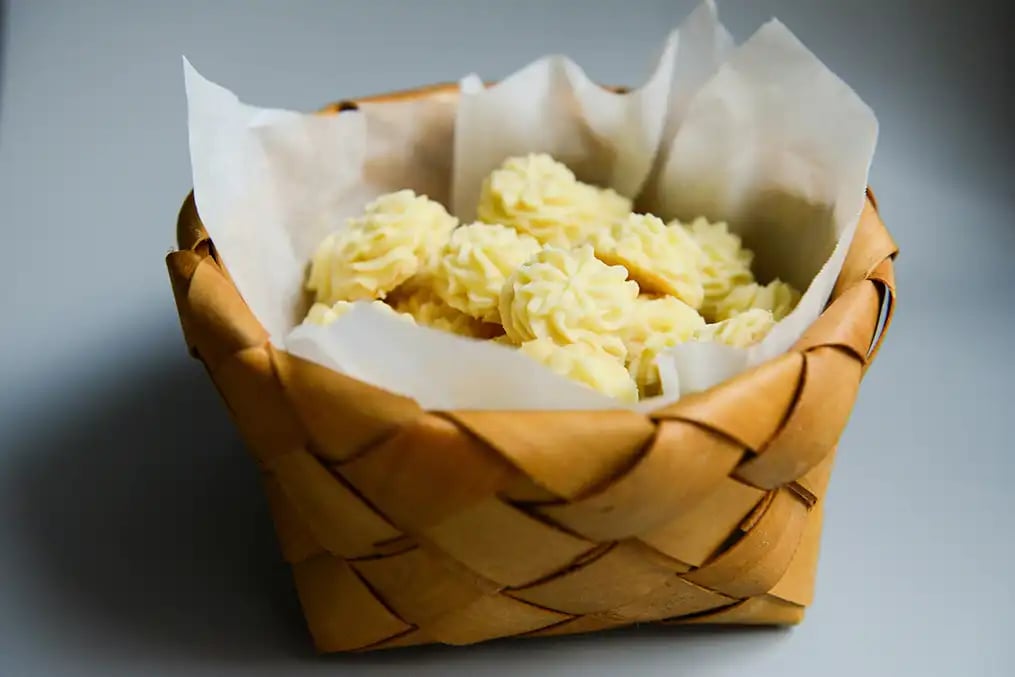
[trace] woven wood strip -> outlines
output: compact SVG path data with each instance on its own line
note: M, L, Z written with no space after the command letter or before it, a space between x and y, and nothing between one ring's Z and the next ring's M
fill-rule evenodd
M537 484L561 498L570 500L580 498L593 490L607 478L613 477L632 465L656 433L655 427L642 416L628 411L601 412L594 425L578 417L562 417L555 412L536 411L516 413L506 418L502 412L470 411L448 412L448 417L494 447Z
M640 536L642 541L663 553L694 566L701 566L727 544L731 537L739 534L740 527L762 502L766 496L766 492L731 478L725 478L693 507L658 529Z
M277 479L269 473L263 473L264 489L269 505L281 551L286 561L290 563L299 562L324 552L323 548L308 526L304 517L285 493Z
M515 470L489 448L445 419L432 415L425 415L402 427L397 433L365 451L359 456L336 467L336 471L368 500L396 523L411 533L419 533L457 515L489 498L505 485Z
M369 506L343 482L339 481L316 457L303 449L274 459L268 468L307 529L321 546L331 554L348 559L366 557L377 553L383 545L399 538L402 534ZM334 529L335 524L343 524L346 528Z
M869 280L864 280L850 287L837 297L819 318L805 333L794 346L795 350L808 351L823 346L837 347L852 353L858 362L865 365L870 349L870 337L874 335L881 306L881 301L877 284Z
M752 525L738 541L699 568L685 575L687 580L703 587L719 591L733 598L745 598L763 594L773 588L787 570L800 542L806 522L807 508L785 489L776 492Z
M884 319L880 332L876 335L872 346L869 352L867 364L864 369L869 366L879 351L883 340L891 323L894 313L895 288L894 268L891 259L887 259L876 266L870 274L868 279L880 285L883 308L882 315Z
M528 514L495 498L486 501L460 513L425 532L424 537L431 543L474 571L504 585L523 586L566 569L596 549L596 543L570 534L534 518Z
M770 595L762 595L712 612L681 618L665 619L663 623L686 624L756 625L789 625L798 623L803 619L804 607L790 603Z
M304 449L310 440L283 393L272 369L269 353L262 346L242 349L223 359L213 368L209 368L212 377L229 408L233 418L255 458L262 465L269 464L274 457L289 454Z
M417 547L392 556L368 559L353 563L353 567L390 609L412 624L425 627L433 620L467 607L483 597L499 594L501 587L474 574L469 570L450 560L438 550Z
M794 403L781 429L756 456L745 461L736 471L736 476L755 486L772 489L795 481L816 465L833 449L850 413L860 382L862 362L840 350L830 347L822 347L806 352L803 378Z
M607 612L641 598L666 584L675 574L690 570L688 565L654 555L652 550L635 539L612 546L599 557L551 578L510 593L516 598L549 608L575 614L590 614Z
M374 593L345 561L327 554L322 555L294 564L293 569L301 604L316 645L321 651L343 651L363 648L403 634L413 628L381 603Z
M549 637L573 634L582 634L601 631L626 626L629 622L590 615L591 616L579 616L564 622L529 633L520 637Z
M268 338L267 332L257 322L236 290L218 265L208 256L201 258L196 251L180 251L169 257L170 275L178 308L186 307L189 312L180 314L183 330L192 350L201 345L201 359L209 369L214 369L223 361L244 349L264 344Z
M657 427L656 437L645 456L634 466L601 492L589 498L539 508L540 513L575 532L599 541L617 540L641 535L664 525L692 507L735 468L743 454L742 445L688 423L680 421L662 421ZM652 496L656 500L646 501L646 496ZM675 477L681 478L679 483L672 482Z
M720 593L698 585L680 576L674 576L667 579L663 584L637 599L597 615L609 620L627 624L639 622L657 621L696 614L730 605L736 600Z
M793 403L802 375L804 360L803 353L789 352L703 392L682 397L678 402L653 412L652 418L657 421L671 419L688 421L736 440L750 450L759 450L777 433ZM764 399L757 396L759 391L769 394Z
M500 637L522 635L569 620L571 616L532 605L505 595L491 595L480 599L452 614L444 615L425 629L438 641L456 645L469 644Z
M327 461L340 462L350 459L362 449L371 447L391 436L423 415L423 411L414 401L345 377L317 364L293 357L282 351L269 347L273 367L286 397L305 428L315 453ZM354 405L337 410L329 404L336 401L354 402Z
M645 416L629 412L425 412L414 402L302 360L273 347L233 285L188 198L177 221L180 250L169 255L167 263L187 346L206 366L261 469L283 555L291 563L311 635L320 651L364 651L434 642L466 644L504 636L544 636L601 630L639 622L688 623L796 623L812 599L824 497L837 443L863 375L885 334L877 328L883 310L888 328L895 295L893 260L896 250L870 195L828 309L791 351L715 387ZM455 97L454 87L441 86L397 95L393 101L426 96ZM347 101L324 112L354 111L358 106Z
M800 606L807 606L812 602L814 594L814 578L812 574L816 569L818 557L823 516L823 505L819 504L807 514L803 534L789 565L778 582L768 591L769 595Z
M386 649L393 649L434 643L434 639L428 636L422 631L418 629L412 629L402 634L395 636L381 642L354 650L358 652L376 651Z

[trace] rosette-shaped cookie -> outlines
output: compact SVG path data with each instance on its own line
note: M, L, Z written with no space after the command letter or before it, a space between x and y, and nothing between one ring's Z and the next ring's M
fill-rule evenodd
M584 342L601 348L620 359L625 359L627 350L621 337L622 330L629 325L638 291L637 283L627 280L627 270L620 266L609 266L596 258L591 247L583 246L572 251L551 247L544 248L512 274L502 288L500 299L500 315L505 331L514 341L521 343L538 338L547 338L560 345Z
M674 337L678 342L690 340L706 323L703 317L693 308L684 302L672 296L651 296L643 295L636 298L629 322L623 331L624 340L631 344L639 343L649 336L660 334Z
M314 303L309 310L303 323L324 326L332 323L353 309L356 302L339 301L331 305L320 303ZM414 318L410 315L397 311L382 301L370 301L370 305L384 312L400 318L410 323L414 323Z
M670 296L652 297L641 296L637 300L628 326L623 333L628 352L627 366L643 397L649 397L660 394L660 383L656 359L660 352L691 339L706 326L705 321L697 311L678 299Z
M535 255L542 248L534 238L502 225L477 223L455 229L444 249L433 274L433 282L436 292L449 306L470 316L491 323L500 323L499 302L500 292L507 278L520 266Z
M406 189L381 196L369 204L361 217L349 219L346 229L329 235L318 247L312 259L306 287L315 293L317 301L330 304L340 300L363 300L384 298L390 291L422 270L427 270L436 263L436 259L458 221L440 204Z
M499 325L486 323L465 314L447 304L432 290L432 278L424 276L411 280L394 292L390 299L393 306L399 312L408 314L419 324L444 331L474 338L489 338L502 334L503 330Z
M744 285L736 287L724 298L716 304L715 320L725 320L752 309L762 309L770 311L776 321L783 319L795 308L800 298L800 293L788 283L776 279L764 286L754 283Z
M730 318L716 323L706 325L696 336L696 340L720 342L731 346L744 348L763 339L775 324L775 320L771 311L763 309L749 309Z
M546 338L540 338L523 343L520 348L521 352L540 362L556 373L626 403L636 402L638 398L637 386L624 366L612 356L601 349L584 343L558 345Z
M706 218L699 217L685 227L701 248L702 255L700 259L699 270L704 292L704 299L701 309L702 314L711 319L715 319L716 305L736 287L754 282L754 277L750 267L753 259L753 252L743 247L741 238L737 235L729 232L727 224L723 222L710 223ZM680 226L679 221L670 222L670 227Z
M531 154L526 156L509 158L483 182L476 214L481 221L506 225L535 238L541 243L566 248L574 246L584 241L590 231L623 216L630 208L630 201L611 190L603 190L579 182L572 171L546 154Z
M590 238L597 257L608 264L623 265L643 291L674 295L695 309L702 304L704 292L698 268L702 253L694 239L680 226L667 227L659 218L649 214L630 214L626 219L592 232Z
M624 220L632 211L632 201L628 198L609 188L602 188L588 184L580 183L580 191L588 192L588 197L580 202L585 208L582 218L585 222L585 230L587 234L616 222Z

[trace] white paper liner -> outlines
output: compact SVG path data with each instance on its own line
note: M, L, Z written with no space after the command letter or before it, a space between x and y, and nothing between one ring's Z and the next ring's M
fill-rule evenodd
M426 409L609 409L624 405L555 374L524 355L497 343L477 341L398 321L367 306L358 307L328 327L296 326L307 308L303 285L307 263L318 242L382 193L409 187L448 204L464 222L473 218L481 180L508 155L545 151L568 164L580 177L636 198L662 217L723 219L756 251L756 268L762 281L777 276L806 290L797 308L760 343L745 350L714 344L681 344L658 358L664 395L630 406L644 412L715 384L788 349L823 310L841 267L860 213L877 132L873 111L776 20L768 23L738 49L717 19L714 3L706 2L669 36L645 85L625 95L609 92L592 83L578 66L560 55L542 58L486 90L475 75L462 80L460 101L453 94L362 106L333 117L251 107L185 64L195 198L202 221L244 299L277 346L367 382L414 398Z

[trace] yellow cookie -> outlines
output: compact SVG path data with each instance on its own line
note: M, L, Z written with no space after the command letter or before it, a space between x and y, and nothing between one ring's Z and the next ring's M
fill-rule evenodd
M698 312L678 299L670 296L652 297L641 296L637 299L630 323L623 333L628 352L627 366L643 397L648 397L660 394L660 383L656 359L660 352L691 339L705 327L705 321Z
M520 348L521 352L542 363L556 373L626 403L635 403L638 398L637 386L624 366L613 357L599 348L582 343L558 345L545 337L523 343Z
M750 267L753 259L753 252L743 247L741 237L729 232L726 222L710 223L706 218L698 218L685 227L701 248L703 254L700 260L699 269L704 292L704 300L700 311L709 319L722 319L716 317L716 305L736 287L754 282L754 277ZM671 228L680 222L670 222Z
M694 239L679 225L667 227L659 218L649 214L631 214L626 219L592 233L590 237L596 256L606 263L625 266L643 291L674 295L695 309L703 303L704 292L698 268L702 253Z
M580 182L580 190L585 192L589 196L581 202L585 210L581 218L585 223L584 230L587 238L592 233L627 218L632 212L632 201L628 198L609 188L602 188Z
M598 204L596 208L602 216L603 219L610 222L626 218L632 211L632 201L626 197L609 188L600 188L593 186L587 186L596 192L598 199Z
M433 290L430 277L423 276L411 280L392 294L391 301L395 309L414 318L418 324L473 338L489 338L502 334L504 330L499 325L482 322L459 311L445 303Z
M484 181L477 209L478 218L487 223L499 223L513 228L536 239L541 243L564 248L572 247L584 241L590 231L623 216L630 210L630 201L613 191L600 189L581 183L565 165L544 154L531 154L526 156L509 158Z
M776 321L783 319L795 308L800 298L800 293L788 283L776 279L763 286L753 283L735 287L727 296L716 304L715 320L725 320L751 309L762 309L770 311Z
M736 347L744 348L757 342L764 338L775 324L775 319L770 311L762 309L751 309L740 313L728 319L708 325L696 334L696 339L703 341L714 341Z
M474 318L493 323L500 323L499 304L500 292L508 276L540 250L540 245L534 238L502 225L477 223L457 228L444 248L433 277L436 292L450 306Z
M330 304L340 300L365 300L381 298L414 275L432 266L457 223L441 204L407 190L381 196L367 206L363 216L349 219L346 229L329 235L318 247L313 256L306 287L315 293L317 301Z
M583 246L572 251L551 247L544 248L511 275L503 287L500 298L500 315L505 331L512 340L521 343L538 338L547 338L560 345L583 342L601 348L622 361L626 356L626 348L621 336L622 330L629 325L638 291L637 284L627 280L627 270L620 266L609 266L596 258L590 246Z

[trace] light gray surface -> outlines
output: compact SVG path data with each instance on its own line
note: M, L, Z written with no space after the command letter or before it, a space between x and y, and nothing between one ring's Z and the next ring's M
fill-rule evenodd
M643 629L596 636L317 659L306 639L286 568L280 562L254 472L204 372L184 352L162 258L172 244L175 213L190 184L180 54L252 103L310 109L327 100L458 78L470 69L495 78L550 50L570 54L602 82L629 81L644 68L662 38L694 4L689 0L554 2L49 2L22 0L7 7L0 120L0 323L0 674L442 674L889 675L1014 675L1012 443L1008 441L1015 323L1010 292L1015 231L1012 173L1011 25L998 2L725 1L722 15L740 40L771 14L781 18L872 105L881 119L881 140L872 175L885 219L903 248L897 269L902 300L887 346L866 380L842 445L828 500L817 600L803 625L790 631L695 631Z

